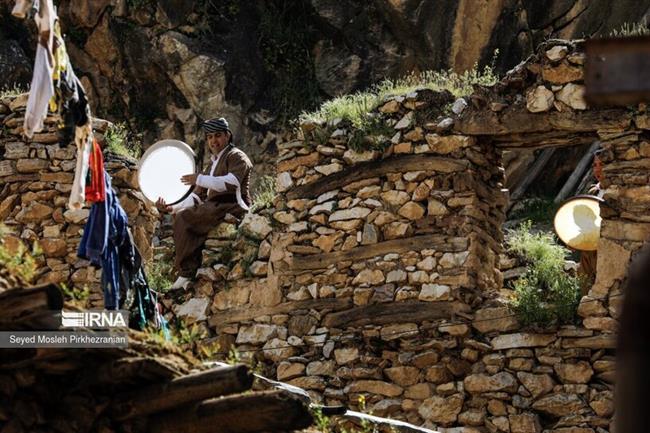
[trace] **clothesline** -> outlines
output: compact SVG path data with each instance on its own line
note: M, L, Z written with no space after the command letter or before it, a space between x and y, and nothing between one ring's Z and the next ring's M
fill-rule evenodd
M64 142L74 141L77 151L75 173L68 203L69 209L80 209L87 203L92 203L90 213L78 251L78 256L87 259L102 269L102 286L104 293L104 308L117 309L128 306L131 311L131 324L141 329L151 322L168 336L165 320L160 313L155 293L149 288L141 258L128 227L128 218L111 186L111 178L105 170L102 151L93 134L92 119L85 91L74 71L62 35L60 21L52 0L17 0L11 14L23 20L28 16L34 17L38 33L34 70L29 93L23 127L25 136L31 138L43 129L45 119L49 111L58 115L59 123L58 128Z

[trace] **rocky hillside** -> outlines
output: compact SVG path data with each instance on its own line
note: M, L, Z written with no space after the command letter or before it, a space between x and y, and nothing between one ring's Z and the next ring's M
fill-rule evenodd
M542 2L531 0L471 0L449 1L413 0L377 0L370 2L327 0L220 1L212 0L101 0L85 1L57 0L71 57L88 90L97 115L113 120L127 120L134 131L145 132L144 144L166 136L182 137L193 143L197 121L218 114L230 117L241 142L260 145L265 138L261 133L274 121L284 121L328 98L361 89L384 78L399 76L415 70L450 68L462 70L491 63L496 49L500 50L494 65L503 73L531 53L533 47L548 37L570 38L606 34L627 22L638 22L649 11L650 0L554 0ZM0 87L29 84L35 44L33 24L26 25L10 16L12 0L0 0Z

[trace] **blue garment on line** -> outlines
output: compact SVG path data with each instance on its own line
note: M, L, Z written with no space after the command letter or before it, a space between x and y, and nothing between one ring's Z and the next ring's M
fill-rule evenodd
M79 257L89 259L94 265L102 267L102 278L101 283L104 293L104 302L105 308L111 310L120 308L120 279L121 273L119 251L120 247L129 240L128 231L128 218L111 186L111 179L107 172L104 173L106 201L93 203L77 253Z

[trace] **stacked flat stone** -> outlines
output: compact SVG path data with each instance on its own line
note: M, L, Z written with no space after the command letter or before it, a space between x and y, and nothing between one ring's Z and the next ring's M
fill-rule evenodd
M272 234L266 286L241 285L216 293L230 301L207 321L219 335L230 335L243 356L256 358L276 378L304 388L318 401L355 407L361 395L372 412L445 431L535 433L604 433L612 430L615 332L621 288L630 256L650 234L645 230L643 192L649 178L643 173L645 112L635 115L623 110L588 110L581 97L583 55L580 42L551 41L491 89L481 89L458 106L460 114L444 120L427 118L427 101L436 99L426 90L387 99L375 114L392 130L385 150L354 151L348 145L355 129L341 121L323 125L304 123L291 141L279 144L278 185L281 195L272 218L281 225ZM596 285L580 305L581 324L534 331L522 328L500 295L501 271L513 273L515 262L500 255L504 204L499 156L502 150L588 143L596 139L603 141L607 196L616 203L620 212L604 212ZM554 96L543 110L533 98L542 86ZM376 136L364 142L378 144Z
M222 311L246 305L258 305L256 299L264 303L264 293L266 285L274 285L277 278L269 274L269 259L271 251L271 235L273 230L269 214L273 211L268 209L257 213L247 213L240 222L221 223L209 233L203 251L202 267L198 269L195 280L188 291L165 297L162 302L165 306L165 315L168 320L179 318L187 325L195 325L200 329L204 338L202 344L218 342L221 348L228 349L236 340L231 334L216 331L215 327L209 325L208 318L219 315ZM158 240L153 260L173 263L174 247L171 217L164 219L157 233Z
M328 125L303 124L293 140L279 145L278 186L282 194L272 218L280 225L271 242L269 270L272 276L264 285L231 287L216 296L229 299L208 321L220 335L233 335L237 347L244 355L262 349L256 356L271 363L277 378L309 390L318 400L355 406L359 395L366 393L374 411L420 423L430 418L418 415L416 400L435 396L426 369L441 356L432 348L455 347L455 338L468 334L471 326L448 323L454 314L470 312L470 304L480 301L476 287L488 289L501 285L498 261L500 250L500 231L493 226L502 222L505 199L499 187L502 175L497 154L487 147L481 148L475 138L446 133L435 123L418 121L417 111L431 108L432 92L424 90L386 100L377 110L393 131L384 150L353 151L346 144L355 131L341 121ZM416 361L397 356L400 345L407 345ZM315 142L324 129L331 133L325 142ZM450 372L440 373L453 382Z
M86 286L92 290L87 305L102 308L103 296L99 286L101 271L93 268L88 261L77 258L76 253L89 212L89 206L79 210L67 210L67 204L76 165L76 147L74 143L68 144L60 143L56 125L58 120L53 114L46 118L44 130L28 141L22 136L22 129L27 93L13 98L4 98L0 103L0 120L3 130L0 140L0 151L3 155L0 164L0 221L14 233L7 235L6 241L14 244L20 240L31 243L37 240L44 254L38 258L39 283L48 282L66 283L69 288L82 288ZM113 186L127 215L136 243L146 261L152 258L151 240L157 220L157 212L138 190L135 161L105 152L105 167L113 179ZM108 126L108 122L96 118L92 124L99 140Z
M628 260L650 235L647 219L648 116L643 105L636 110L590 110L575 94L569 99L559 94L582 86L581 43L551 40L492 89L482 89L456 105L460 114L441 121L428 115L436 95L427 89L387 99L374 114L393 132L382 138L372 137L362 140L377 150L354 151L347 143L359 143L357 130L342 121L319 125L306 123L279 147L278 186L281 194L269 216L249 214L239 227L222 225L209 238L198 282L180 303L165 301L174 314L205 326L209 339L219 341L224 353L234 344L244 358L255 358L270 375L308 390L317 401L356 407L361 395L372 412L435 428L461 432L562 433L606 433L612 431L615 333ZM522 329L499 295L502 271L510 272L514 263L501 255L504 196L501 190L500 154L502 150L588 143L597 139L603 143L605 197L613 208L604 210L596 282L579 307L582 324L537 331ZM23 157L0 161L3 183L38 182L16 167ZM25 231L17 220L19 199L3 195L0 210L12 209L3 219ZM25 228L45 237L45 228L33 223ZM168 235L162 235L160 255L171 246ZM79 224L68 223L58 231L79 230ZM0 106L8 122L9 104ZM537 96L546 96L546 107Z

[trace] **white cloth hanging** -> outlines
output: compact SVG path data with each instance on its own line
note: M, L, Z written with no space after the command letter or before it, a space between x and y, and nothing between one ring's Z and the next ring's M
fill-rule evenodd
M77 149L77 162L68 204L68 208L74 210L81 209L85 202L85 185L89 164L89 159L92 148L93 140L93 136L90 118L88 123L80 127L75 127L75 142Z
M35 132L41 131L43 127L43 122L47 114L49 101L54 94L54 88L52 79L53 65L51 59L44 45L38 44L37 48L33 74L26 109L23 128L24 133L27 137L32 138Z
M41 0L38 7L38 12L34 17L39 34L39 41L37 47L34 68L26 110L23 128L25 136L32 138L35 132L41 131L43 127L43 122L47 114L49 100L54 94L54 89L52 78L54 63L53 49L54 25L57 17L52 0ZM27 11L32 5L32 1L17 0L11 14L18 17L24 17Z

